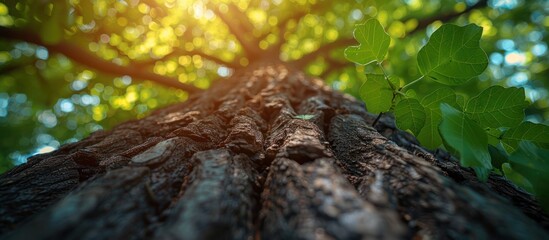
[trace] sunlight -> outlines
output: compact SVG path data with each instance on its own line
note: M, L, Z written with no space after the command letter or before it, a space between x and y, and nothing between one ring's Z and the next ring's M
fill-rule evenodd
M44 146L40 148L39 148L36 150L36 154L42 154L51 152L57 149L51 146Z
M511 65L523 65L525 64L527 59L525 54L517 51L513 51L505 55L505 60L506 64Z

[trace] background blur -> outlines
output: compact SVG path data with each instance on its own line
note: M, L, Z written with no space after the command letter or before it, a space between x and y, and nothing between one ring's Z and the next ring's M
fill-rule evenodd
M420 0L356 0L350 1L290 0L212 1L170 0L0 0L0 126L0 173L22 162L29 156L54 150L64 143L77 141L100 129L107 129L126 120L145 116L152 110L187 99L185 91L171 89L151 82L142 82L127 75L105 73L79 63L78 59L60 54L54 49L28 43L13 35L8 35L6 29L19 29L53 46L69 43L72 48L92 54L114 65L136 67L205 89L214 81L229 77L235 66L247 66L251 61L241 54L242 47L211 8L212 4L229 15L232 7L236 7L247 15L252 25L245 37L260 39L258 47L265 49L278 42L279 23L289 19L280 58L284 60L296 59L338 40L351 38L354 25L373 17L380 21L392 38L388 60L391 66L388 71L400 77L401 81L408 82L418 77L419 73L415 59L417 53L429 36L443 21L435 21L426 27L421 27L421 23L437 16L447 16L449 21L460 25L474 23L484 28L481 45L488 55L490 63L486 71L478 78L457 90L466 98L493 84L523 87L531 104L526 113L528 121L549 123L549 56L548 52L549 0L494 0L490 1ZM337 89L356 95L364 77L362 73L366 67L357 67L343 58L343 45L328 51L304 69L311 75L320 76ZM437 87L437 83L425 81L412 87L419 96ZM213 60L206 55L217 57L219 61Z

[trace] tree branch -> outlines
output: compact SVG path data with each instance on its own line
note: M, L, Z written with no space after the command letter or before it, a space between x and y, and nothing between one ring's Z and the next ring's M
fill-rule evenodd
M207 7L211 10L226 24L230 31L237 39L239 41L245 52L245 55L249 58L253 58L259 56L262 50L258 47L260 46L254 42L250 42L248 36L252 34L251 32L247 32L242 27L241 29L238 22L236 22L228 16L220 11L219 8L211 3L207 3ZM249 20L245 14L239 10L235 7L238 12L231 12L237 16L232 18L242 19L246 19L249 23Z
M454 12L454 11L426 18L419 20L417 27L408 33L409 34L413 34L424 29L429 25L436 21L440 21L445 22L449 21L455 18L465 14L475 9L481 8L487 6L487 0L480 0L475 4L466 8L464 11L460 12ZM402 20L405 22L408 20Z
M116 75L127 75L137 80L149 80L165 86L180 89L192 93L203 91L202 90L192 85L181 83L177 79L160 75L137 68L117 65L111 62L105 60L83 49L78 46L66 41L62 41L55 44L48 44L43 42L37 34L19 29L15 29L3 27L0 26L0 38L12 40L23 41L46 47L48 50L62 54L76 62L99 71Z
M218 64L223 65L235 69L242 67L242 66L235 62L229 62L225 61L218 57L207 54L201 51L194 50L190 51L187 51L180 48L175 48L172 52L160 58L143 61L135 62L130 65L136 67L140 67L149 66L153 64L158 61L164 61L170 58L178 56L188 56L197 55L203 58Z
M239 9L234 3L228 3L228 7L229 15L236 18L238 21L234 23L237 25L246 32L251 33L254 29L254 27L250 20L246 15L246 14Z
M175 48L172 52L160 58L156 59L151 59L129 63L131 67L136 67L140 68L149 66L153 65L156 61L164 61L172 57L181 56L198 55L205 59L207 59L218 64L227 66L233 68L242 67L235 62L227 62L218 57L207 54L201 51L194 50L192 51L186 51L180 48ZM104 31L104 30L101 26L97 26L95 31L89 34L95 38L95 41L100 41L102 35L104 34L108 36L112 34ZM120 56L124 56L130 59L128 55L120 50L118 47L112 47L111 49L115 50Z

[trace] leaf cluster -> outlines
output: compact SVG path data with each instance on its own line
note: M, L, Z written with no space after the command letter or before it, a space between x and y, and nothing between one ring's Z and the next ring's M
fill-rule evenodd
M382 64L388 52L391 39L377 19L370 19L364 23L357 25L353 35L360 45L348 47L344 52L347 59L358 64L370 64L375 63L383 74L366 73L366 79L360 90L360 96L365 102L369 111L375 113L393 112L397 128L408 131L415 135L423 146L433 149L443 146L449 151L459 157L462 166L473 168L481 181L486 181L491 172L503 174L519 186L533 193L540 201L545 208L549 208L549 190L546 184L549 180L549 126L524 121L526 105L524 88L492 86L466 101L464 96L456 93L452 87L462 85L477 77L486 69L488 62L486 54L479 44L483 28L473 24L462 26L444 24L433 33L426 44L418 51L417 60L421 77L404 85L400 84L399 78L387 74ZM445 87L434 89L428 94L421 97L407 90L410 85L428 79L445 85Z

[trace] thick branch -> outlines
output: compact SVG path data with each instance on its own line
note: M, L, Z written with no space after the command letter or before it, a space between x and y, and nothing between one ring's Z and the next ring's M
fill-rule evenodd
M156 59L151 59L140 61L130 63L132 67L136 67L140 68L154 65L158 61L164 61L168 59L173 57L186 56L198 55L205 59L209 60L218 64L227 66L233 68L237 68L241 66L236 62L227 62L218 57L207 54L201 51L194 50L192 51L186 51L180 48L175 48L172 52L160 58ZM95 31L91 35L96 38L94 39L98 42L103 34L110 35L112 34L105 31L101 26L98 26ZM122 52L118 47L112 47L119 55L124 56L129 58L126 53ZM189 41L189 39L183 38L183 40Z
M418 24L416 28L409 32L409 34L411 34L415 33L424 29L429 25L436 21L440 21L445 22L449 21L455 18L465 14L475 9L481 8L487 6L487 0L480 0L475 4L466 8L464 11L460 12L454 12L454 11L426 18L419 20Z
M158 59L154 59L132 63L132 66L137 67L149 66L153 64L158 61L164 61L168 59L173 57L184 56L190 56L197 55L203 58L218 64L226 66L234 69L242 67L236 62L229 62L225 61L218 57L207 54L201 51L194 50L190 51L187 51L180 48L176 48L170 53Z
M66 41L62 41L55 44L49 44L42 41L38 35L24 30L0 27L0 37L7 39L28 42L46 47L50 51L62 54L78 63L102 72L117 75L127 75L137 80L149 80L165 86L180 89L192 93L201 91L201 89L191 85L179 82L177 79L149 72L136 68L117 65L101 58L83 49L78 46Z
M237 39L243 48L247 57L252 58L259 56L260 52L262 51L259 47L255 42L251 42L246 36L251 35L251 32L246 32L245 29L240 28L239 23L235 21L225 14L220 11L218 7L212 4L208 4L208 8L214 12L227 26L229 30ZM243 19L247 19L243 12L239 11L238 12L230 11L234 14L241 16L233 17L232 18Z
M235 17L238 21L234 23L239 26L244 32L251 33L254 29L254 27L250 20L246 15L246 14L239 9L235 4L229 2L228 7L229 14L231 17Z

